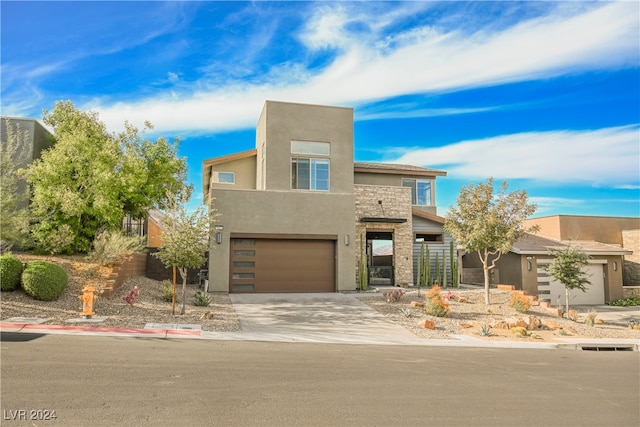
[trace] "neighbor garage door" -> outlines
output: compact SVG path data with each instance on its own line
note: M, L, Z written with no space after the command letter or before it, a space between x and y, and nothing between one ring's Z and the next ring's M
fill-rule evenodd
M594 263L588 265L585 269L586 276L591 283L586 285L586 291L574 290L570 290L569 301L569 305L600 305L605 303L604 288L603 263L598 264ZM565 305L565 287L559 282L555 281L549 277L547 273L539 269L539 279L541 276L548 285L550 303L556 304L559 296L560 304ZM539 294L540 300L548 298ZM539 290L542 289L539 282Z
M231 238L230 267L230 293L246 292L269 293L286 292L335 292L335 240L241 238Z

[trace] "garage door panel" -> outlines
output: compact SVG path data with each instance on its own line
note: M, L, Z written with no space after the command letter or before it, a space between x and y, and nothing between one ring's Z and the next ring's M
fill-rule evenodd
M256 252L254 257L246 257L247 253L242 253L232 250L231 263L231 292L335 292L335 240L297 240L275 239L255 239L255 244L252 249ZM254 272L253 284L255 289L250 289L246 286L248 282L246 274ZM252 268L246 265L247 262L254 262L256 266ZM239 247L232 241L234 249ZM246 285L241 287L233 286L237 284ZM243 244L247 244L247 239L243 239Z
M577 289L569 291L569 305L598 305L605 304L603 268L602 264L590 264L585 269L586 275L590 283L586 285L586 292ZM549 277L545 279L544 277L539 280L539 286L541 279L549 282L550 296L550 302L554 304L559 300L561 305L566 305L566 300L565 289L561 282L556 281Z

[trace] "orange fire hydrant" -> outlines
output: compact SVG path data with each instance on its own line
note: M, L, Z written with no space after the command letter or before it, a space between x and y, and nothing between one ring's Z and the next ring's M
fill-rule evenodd
M86 317L90 317L95 314L93 310L93 305L94 301L98 298L95 294L95 288L91 285L85 285L83 288L83 295L77 297L82 300L83 304L83 310L81 314Z

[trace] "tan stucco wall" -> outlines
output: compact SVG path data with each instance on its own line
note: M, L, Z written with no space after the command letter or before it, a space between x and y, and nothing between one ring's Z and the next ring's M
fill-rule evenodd
M232 188L237 189L256 189L256 159L255 155L250 157L234 160L221 164L212 165L212 172L231 172L235 173L235 184L219 183L215 183L213 173L211 179L210 188L215 189L228 189Z
M393 232L395 285L413 284L413 238L411 204L411 193L409 188L390 186L354 185L355 196L356 246L356 266L361 254L360 242L366 242L366 231L382 230ZM373 222L365 223L359 221L364 217L406 218L407 222L403 223L377 223Z
M258 124L256 139L258 154L258 165L262 163L262 142L266 140L265 155L266 180L263 184L266 190L291 191L291 140L322 142L330 142L330 193L353 193L353 108L311 105L267 101ZM260 165L258 172L259 176L263 173Z
M585 216L560 215L556 216L530 219L525 222L528 225L538 224L541 228L537 234L543 236L552 238L558 240L592 240L603 243L614 244L622 246L623 242L622 235L622 230L629 230L640 229L640 218Z
M355 226L353 220L353 207L355 203L353 194L335 194L310 192L232 190L220 190L211 192L215 199L215 204L220 214L218 221L223 227L223 244L216 244L213 238L211 244L212 248L209 266L210 291L229 292L229 273L230 233L277 234L336 235L336 287L338 291L355 289L355 246L352 242L355 234ZM350 244L345 246L345 235L349 235Z

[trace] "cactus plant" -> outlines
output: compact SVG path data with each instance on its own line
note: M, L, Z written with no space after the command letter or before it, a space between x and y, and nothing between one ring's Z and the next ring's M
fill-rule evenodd
M425 267L426 267L424 275L425 275L425 281L424 281L427 286L431 286L433 282L432 280L431 271L431 263L430 250L428 245L426 245L425 258Z
M440 272L440 276L442 279L442 286L447 287L447 274L445 268L447 265L447 257L446 259L444 252L444 248L442 251L442 263L440 266L441 270Z
M450 264L451 282L453 287L458 288L459 286L458 263L454 253L454 244L452 240L450 243Z
M362 235L360 237L360 242L361 252L359 261L358 266L358 274L359 288L364 291L368 290L368 273L366 253Z

